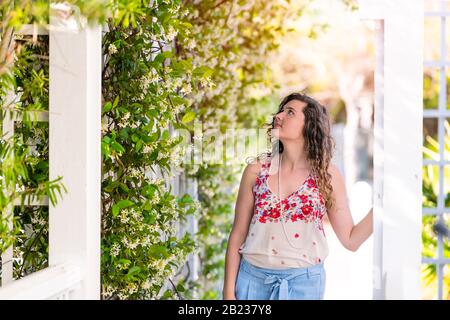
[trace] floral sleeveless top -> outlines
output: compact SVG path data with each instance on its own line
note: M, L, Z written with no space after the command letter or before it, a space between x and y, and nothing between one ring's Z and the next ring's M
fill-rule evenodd
M271 163L270 158L268 162L264 162L253 187L254 203L254 210L246 240L239 249L244 258L254 265L265 268L278 269L305 267L314 265L323 262L328 255L328 245L323 226L323 219L326 209L323 198L319 191L317 184L317 176L310 173L307 178L297 190L281 201L282 213L279 198L270 189L267 182Z

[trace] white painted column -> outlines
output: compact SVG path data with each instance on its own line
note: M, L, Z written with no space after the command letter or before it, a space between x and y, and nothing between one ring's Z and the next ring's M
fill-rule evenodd
M63 195L63 199L58 198L58 203L56 207L49 205L49 265L54 266L62 263L80 266L82 281L81 287L69 298L82 299L100 299L100 248L101 208L100 204L101 178L101 57L101 30L99 26L76 29L78 25L74 17L62 20L52 17L50 35L50 103L49 107L50 135L49 143L50 181L61 175L69 193Z
M374 272L374 299L420 299L421 234L422 202L422 123L423 109L422 105L423 85L423 47L424 7L423 0L360 0L359 5L361 18L383 20L384 31L383 52L376 52L383 55L382 59L377 58L377 62L384 64L376 67L375 110L375 144L374 157L375 161L374 202Z

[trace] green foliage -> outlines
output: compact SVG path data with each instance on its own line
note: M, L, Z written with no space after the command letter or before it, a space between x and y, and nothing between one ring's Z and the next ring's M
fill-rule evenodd
M170 299L189 298L195 294L204 299L220 298L227 238L231 225L237 177L242 168L228 165L225 158L219 163L186 164L181 162L185 151L181 137L173 136L172 129L187 129L193 139L195 120L202 121L205 136L222 136L227 129L263 123L262 116L254 117L255 107L277 89L266 62L269 55L278 49L280 41L289 30L285 26L288 18L301 16L302 8L289 1L200 1L163 0L150 3L137 0L70 0L89 21L104 22L102 86L102 214L101 255L102 299ZM20 194L46 194L54 204L62 188L60 180L48 181L48 151L45 146L48 138L48 127L37 133L22 127L23 142L18 143L13 160L9 141L0 140L2 190L14 190L19 181L25 190L0 193L1 210L6 209ZM0 53L0 102L4 108L7 91L12 88L21 93L22 104L15 110L48 110L48 42L22 37L20 45ZM23 207L16 214L14 231L9 232L5 215L0 220L1 244L9 246L15 238L17 243L15 271L17 278L46 266L48 253L46 220L49 212L43 208ZM7 41L12 27L16 31L25 23L47 24L48 18L48 2L23 0L0 5L0 41ZM198 181L200 203L185 194L174 196L168 181L176 170ZM200 254L201 276L195 283L178 276L185 265L188 255L196 252ZM177 228L184 223L190 214L199 220L198 234L179 234ZM30 153L27 140L30 134L43 145ZM10 60L12 50L18 54L13 67Z
M263 122L255 116L261 101L277 91L277 84L273 82L269 66L267 65L268 57L278 50L281 40L289 31L287 26L289 19L298 18L303 12L302 7L289 1L285 2L272 1L268 3L260 1L203 1L199 2L185 1L185 6L189 11L187 18L192 26L190 34L175 38L177 56L195 65L194 72L202 73L207 79L194 84L198 85L187 98L191 104L191 109L197 113L197 118L202 124L204 136L203 143L207 144L212 137L223 137L228 128L255 128ZM187 284L191 296L195 294L202 299L216 299L221 297L223 281L226 248L234 214L234 204L237 196L234 188L238 183L238 178L244 164L232 165L226 156L211 162L205 161L199 165L185 165L186 173L198 180L199 198L202 208L199 224L198 238L201 275L197 282ZM302 6L308 5L309 1L303 1Z
M48 208L27 206L28 201L33 201L47 196L54 207L59 199L67 191L60 176L50 182L48 171L48 123L36 122L35 111L47 112L48 106L48 37L40 36L34 42L30 36L17 36L15 39L16 47L14 64L9 71L0 76L0 91L5 94L0 95L0 102L2 106L0 119L7 117L17 119L14 126L14 135L12 139L10 129L3 128L0 140L0 208L2 214L0 220L0 253L14 244L14 277L19 278L33 271L43 268L49 262L47 253L48 247ZM15 92L16 100L13 104L7 98L6 92Z
M183 33L190 25L184 20L178 1L165 1L151 7L138 1L125 1L112 3L115 14L107 20L108 31L103 35L103 44L105 63L103 71L103 117L102 140L103 168L102 197L102 299L163 299L182 298L184 279L175 279L177 274L185 265L188 255L198 248L194 237L187 233L178 237L177 227L183 223L188 215L195 214L199 204L186 194L174 196L168 183L173 176L173 169L180 166L182 151L182 139L171 134L169 129L178 124L189 124L197 115L188 108L185 92L181 91L183 83L193 86L193 82L202 80L206 71L193 73L193 67L190 61L177 58L175 51L170 46L176 34Z

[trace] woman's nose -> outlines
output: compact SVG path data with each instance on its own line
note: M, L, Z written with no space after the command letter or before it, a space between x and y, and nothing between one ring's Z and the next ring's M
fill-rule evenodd
M277 121L281 122L282 120L282 114L284 113L281 112L277 114L276 115L275 117Z

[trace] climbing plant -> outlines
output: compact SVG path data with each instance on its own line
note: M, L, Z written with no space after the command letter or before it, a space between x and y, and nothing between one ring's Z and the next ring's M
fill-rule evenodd
M256 127L267 119L254 118L254 110L278 90L266 62L269 55L276 52L284 35L294 30L288 21L301 18L304 8L312 1L270 1L110 0L100 1L72 0L73 10L103 25L102 104L102 163L101 298L106 299L176 299L197 297L205 299L219 298L228 235L231 227L238 174L246 163L235 163L226 155L216 160L205 157L197 163L187 156L199 142L206 150L215 139L223 139L227 129ZM24 24L46 25L48 21L48 1L22 1L1 4L0 87L2 110L6 110L6 94L12 90L21 97L21 103L13 104L14 110L48 110L48 40L44 37L15 37L14 32ZM60 181L48 181L48 128L44 125L25 121L17 126L16 143L10 146L6 139L0 141L2 164L0 183L5 183L5 190L14 189L14 194L1 193L1 210L15 201L15 197L32 191L49 196L52 203L64 189ZM47 263L48 211L44 206L16 209L15 229L10 230L3 214L0 223L2 244L6 247L15 242L15 275L19 277L44 267ZM198 183L198 201L191 195L174 193L170 181L180 175ZM181 276L190 254L198 254L200 259L200 278L193 281L189 275ZM186 220L190 215L198 222L198 233L183 233ZM10 157L11 150L15 150L14 158ZM188 133L181 137L177 132ZM201 130L195 127L200 122Z
M291 1L186 1L185 6L189 11L188 18L192 25L192 38L176 38L177 55L193 60L194 64L206 65L215 71L211 77L212 85L202 90L194 90L188 98L193 107L202 126L201 135L192 130L193 141L200 139L203 143L203 161L199 164L186 166L186 172L198 181L199 189L199 196L202 206L199 222L198 241L200 248L201 275L197 282L190 282L188 291L204 299L216 299L220 297L224 268L226 246L234 214L234 205L239 174L245 165L244 161L236 162L236 155L224 154L212 160L208 158L208 150L218 139L224 148L227 129L257 129L266 119L261 120L254 116L256 108L268 97L274 94L278 87L271 76L270 68L266 65L269 55L276 52L283 38L287 33L295 30L290 22L300 18L310 1L295 2ZM235 135L235 139L242 139Z

